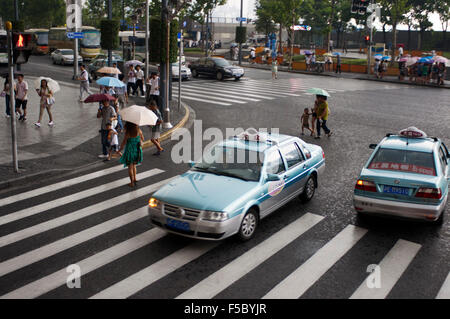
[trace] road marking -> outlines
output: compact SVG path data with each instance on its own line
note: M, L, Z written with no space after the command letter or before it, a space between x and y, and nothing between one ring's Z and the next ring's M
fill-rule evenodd
M314 226L324 218L320 216L308 213L306 214L247 252L231 262L176 298L179 299L208 299L212 298L254 269L275 254L294 240Z
M174 178L170 178L139 189L138 190L115 197L96 204L68 214L33 226L16 232L0 238L1 245L4 246L30 237L38 234L86 217L106 210L111 207L126 203L142 196L150 194L172 180ZM0 274L2 271L0 268Z
M123 165L113 167L95 172L82 176L74 178L53 184L43 187L31 190L26 192L0 199L0 207L13 203L20 200L21 201L47 193L77 184L83 182L114 173L119 171L124 170Z
M299 95L292 93L285 92L290 88L281 88L278 90L272 88L274 87L262 85L254 86L250 84L243 85L235 84L230 85L247 91L252 92L262 92L265 94L269 93L272 94L279 94L285 96L299 96Z
M192 88L182 87L182 93L186 92L184 91L200 92L204 92L205 94L209 94L226 97L227 98L231 95L227 94L223 94L211 89L200 89L202 90ZM237 97L242 100L244 100L256 102L260 102L260 100L252 98L246 97L237 96L233 96L233 97Z
M227 99L218 96L216 97L211 95L215 95L213 93L209 93L207 97L210 98L211 98L211 102L216 102L214 101L218 99L219 101L226 102L230 102L238 104L245 104L249 102L247 102L230 98L225 98ZM206 93L195 93L189 92L185 89L182 89L182 98L186 96L192 96L197 97L195 96L204 97ZM178 89L173 89L174 94L178 94Z
M351 225L349 225L324 246L319 250L303 264L276 286L263 297L265 299L297 299L302 295L318 280L341 258L367 233L366 229L361 228Z
M233 104L220 102L209 100L208 100L197 98L186 96L182 96L182 99L192 100L195 101L204 102L204 103L220 105L225 106L230 106Z
M217 242L210 242L198 241L186 247L181 249L146 268L119 282L91 297L90 299L122 299L127 298L167 275L201 256L219 245Z
M223 86L220 85L216 87L220 90L225 87L228 89L235 90L239 90L239 92L247 92L257 94L261 93L267 96L285 97L286 96L298 96L290 93L286 93L282 91L277 91L263 88L253 87L249 85L245 84L246 85L239 84L235 83L237 84L231 84L227 86L223 85Z
M216 86L207 86L206 88L217 90L221 92L227 92L231 94L253 97L255 98L262 99L273 100L274 98L270 96L279 97L281 97L281 95L269 94L260 95L248 93L244 92L246 91L242 91L231 89L227 88L229 87L220 86L214 87ZM191 85L188 86L190 87L194 87L198 89L202 89L205 87L199 87Z
M450 299L450 273L449 273L441 288L436 297L436 299Z
M357 290L352 295L349 299L383 299L387 296L420 249L422 245L400 239L388 253L379 264L381 279L381 288L369 288L367 284L367 279L363 281Z
M165 236L166 232L156 228L152 229L132 238L118 244L80 261L74 263L80 267L83 276L95 270L151 243ZM35 298L44 294L65 284L67 279L68 274L65 267L36 281L30 283L0 297L2 299L28 299ZM137 210L140 212L134 217L142 218L144 214L141 214L141 210ZM145 215L147 215L145 206Z
M18 211L9 214L4 216L0 217L0 226L21 219L38 214L47 210L71 203L75 201L79 200L122 186L124 186L129 179L129 176L115 181L92 188L47 202ZM153 169L139 174L137 176L139 180L148 178L164 172L163 170L157 169ZM0 242L0 246L1 248L9 243ZM3 236L0 240L5 240Z

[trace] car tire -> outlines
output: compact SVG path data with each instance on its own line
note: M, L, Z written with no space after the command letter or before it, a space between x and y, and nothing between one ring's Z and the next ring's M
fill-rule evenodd
M259 221L258 214L256 210L254 209L250 209L245 215L242 221L239 229L238 236L241 241L247 241L254 237Z
M218 81L222 81L224 80L224 76L222 72L220 72L220 71L216 73L216 78Z
M445 210L446 212L445 208L441 213L438 219L432 223L435 225L441 225L445 222L444 221Z
M235 80L236 81L240 81L241 78L240 77L236 77Z
M305 184L304 190L300 197L301 197L302 202L306 203L307 202L308 202L314 197L316 186L315 178L313 176L309 176L309 177Z
M193 77L196 78L200 77L199 76L199 75L196 69L193 69L191 72Z

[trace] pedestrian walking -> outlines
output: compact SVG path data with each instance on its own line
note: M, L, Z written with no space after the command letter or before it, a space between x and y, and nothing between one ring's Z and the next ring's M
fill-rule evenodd
M122 109L127 106L128 102L128 95L125 83L123 82L124 76L125 75L121 74L119 75L119 79L123 84L123 86L121 87L116 87L115 90L117 100L120 107Z
M109 101L104 100L98 110L97 117L102 119L100 132L101 136L102 150L102 154L97 157L102 158L108 158L108 131L106 126L108 122L112 123L113 121L117 119L117 114L113 107L111 106Z
M330 40L329 44L330 48L330 52L333 52L333 43L334 45L333 40Z
M273 59L272 64L272 78L273 80L278 78L278 63L277 59Z
M441 63L443 62L439 63L438 81L438 85L444 85L444 81L446 77L446 68L445 63Z
M2 97L5 97L5 116L6 118L10 118L11 117L10 100L10 88L9 79L8 76L5 80L3 90L1 94Z
M304 130L305 128L311 132L311 136L313 136L313 129L311 129L309 123L310 115L312 115L312 113L310 113L308 108L305 108L303 113L301 117L302 132L301 135L304 135Z
M85 92L89 95L93 94L92 93L90 90L89 80L89 76L87 71L85 67L85 65L80 65L80 68L81 72L79 77L78 78L79 82L80 80L80 94L79 98L80 102L83 102L83 93Z
M129 70L127 76L127 93L129 97L131 94L136 95L136 73L134 68L133 65L130 65Z
M122 132L123 128L123 123L121 115L119 113L119 103L117 99L116 100L113 106L115 111L116 111L117 116L117 120L112 123L112 124L116 124L112 126L114 127L113 128L117 130L119 133Z
M128 167L128 173L131 181L128 185L131 187L135 187L137 182L136 175L136 165L142 163L143 159L142 143L144 142L144 137L142 132L139 127L135 124L126 121L125 126L125 135L122 143L120 147L119 152L121 152L125 149L121 158L120 159L120 163L124 164L124 167Z
M17 76L18 80L15 85L15 108L16 114L20 115L19 116L19 121L26 121L28 96L28 84L25 80L24 82L24 77L21 73Z
M160 100L160 79L157 73L156 72L152 72L151 77L149 81L150 91L150 102L155 101L157 105L161 112L162 104Z
M119 79L119 72L112 74L112 76L118 79ZM120 71L117 66L117 63L113 63L113 68L118 70L119 71Z
M143 71L139 65L137 65L136 68L136 92L141 93L140 95L143 99L145 97L144 86L144 79L145 75Z
M382 60L379 65L378 70L379 76L377 76L381 79L383 79L385 71L386 71L385 66L386 68L386 62L383 60Z
M375 59L373 70L374 74L377 79L379 78L379 73L380 61L379 59Z
M39 89L35 89L40 98L40 107L39 118L37 122L36 121L35 126L40 127L44 112L46 109L49 117L49 122L48 124L51 128L54 124L53 119L51 111L51 108L54 103L53 92L49 89L47 80L42 79L44 80L41 80L41 85Z
M119 151L118 132L114 129L111 122L107 122L106 126L108 133L108 144L109 148L108 155L106 161L110 161L113 153L122 156L122 152L121 154Z
M316 139L320 139L321 131L321 127L329 138L332 134L331 130L326 125L328 120L329 114L330 113L327 101L327 96L318 95L316 96L317 106L317 123L316 121L317 134Z
M252 48L250 54L250 56L251 64L255 64L256 56L256 52L254 48Z
M311 71L311 55L306 55L305 59L306 65L306 67L307 71Z
M341 74L341 58L340 54L337 54L336 59L336 75L339 71L339 74Z
M160 140L161 128L163 121L163 119L161 113L158 108L154 100L150 104L150 108L157 117L158 119L155 125L151 127L150 132L151 134L150 139L152 143L156 146L157 150L158 151L152 155L159 156L164 150L160 144Z
M347 45L347 41L344 41L343 48L343 53L347 54L348 52Z

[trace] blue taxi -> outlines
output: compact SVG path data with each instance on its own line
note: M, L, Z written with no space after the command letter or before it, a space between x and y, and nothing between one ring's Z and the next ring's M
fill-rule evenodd
M244 241L253 237L260 221L267 216L291 200L299 196L306 202L312 199L318 184L319 177L325 168L325 156L321 147L307 143L296 137L286 135L265 133L249 130L239 135L221 142L210 148L199 162L191 164L191 169L157 191L149 201L149 217L152 224L169 232L193 238L209 240L220 240L236 234Z
M441 140L435 137L430 138L422 131L413 127L401 131L398 135L389 134L377 145L370 145L375 150L360 174L354 189L354 208L360 214L375 214L430 221L439 224L443 222L448 195L450 172L450 156L447 148Z

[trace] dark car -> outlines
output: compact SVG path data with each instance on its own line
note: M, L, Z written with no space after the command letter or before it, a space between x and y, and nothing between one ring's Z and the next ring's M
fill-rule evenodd
M204 75L214 77L218 80L223 80L226 78L234 78L237 80L244 76L244 72L243 68L230 64L228 61L222 58L216 58L202 58L190 64L189 68L191 68L192 76L196 78L200 75Z

